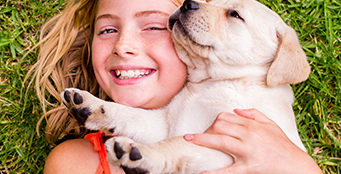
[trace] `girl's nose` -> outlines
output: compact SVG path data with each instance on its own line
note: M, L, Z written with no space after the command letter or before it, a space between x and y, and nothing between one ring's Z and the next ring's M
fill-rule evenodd
M137 38L134 38L132 33L120 33L120 35L116 43L115 44L113 52L116 56L124 57L125 58L134 57L138 55Z

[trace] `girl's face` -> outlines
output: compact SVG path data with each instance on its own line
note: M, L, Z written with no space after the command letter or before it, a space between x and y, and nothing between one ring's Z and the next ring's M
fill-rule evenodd
M106 94L116 102L122 104L135 107L150 108L158 108L167 104L171 99L184 85L186 78L186 67L178 58L173 46L170 33L167 29L167 22L169 16L177 7L169 0L100 0L98 6L95 22L94 38L92 44L92 62L97 81Z

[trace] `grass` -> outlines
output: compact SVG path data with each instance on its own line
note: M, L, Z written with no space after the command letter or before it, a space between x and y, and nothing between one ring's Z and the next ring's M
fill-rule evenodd
M294 108L301 137L309 152L324 172L328 174L341 173L341 123L340 118L341 114L341 63L340 59L341 49L341 2L337 0L289 0L285 1L279 0L270 1L260 0L265 4L281 15L283 19L297 31L303 48L311 65L312 72L308 80L303 83L293 86L296 98ZM39 130L42 136L38 136L35 130L36 124L42 113L40 106L33 89L27 89L23 83L24 78L31 65L36 61L37 49L30 53L26 58L21 58L38 40L39 28L48 18L62 9L65 1L19 0L15 1L5 0L0 2L0 113L0 173L42 173L44 162L51 148L44 139L43 128Z
M38 40L39 30L40 26L52 15L58 12L63 3L59 1L52 2L48 1L13 1L7 0L0 2L0 61L0 155L0 173L42 173L44 162L48 153L51 149L45 140L43 136L39 137L35 131L36 124L42 113L38 101L33 90L29 88L25 96L26 87L22 88L24 78L31 65L36 61L38 51L36 49L24 59L22 57Z

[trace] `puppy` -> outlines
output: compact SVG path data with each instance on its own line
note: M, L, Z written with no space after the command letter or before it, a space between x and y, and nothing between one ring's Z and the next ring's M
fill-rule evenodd
M135 108L101 100L87 92L76 89L66 89L61 95L65 104L70 108L78 120L90 129L100 130L110 134L124 135L109 139L106 143L109 159L112 163L123 166L137 173L184 173L188 174L223 168L233 163L233 158L225 153L194 145L183 140L182 135L189 133L201 133L207 129L221 112L231 112L236 108L256 108L262 112L279 125L289 138L293 142L303 150L305 149L298 135L292 106L294 99L290 84L301 82L307 78L310 72L309 65L294 30L285 24L277 14L255 0L212 0L207 2L188 0L170 17L169 24L176 49L180 58L187 66L189 75L187 84L172 100L165 108L150 110Z

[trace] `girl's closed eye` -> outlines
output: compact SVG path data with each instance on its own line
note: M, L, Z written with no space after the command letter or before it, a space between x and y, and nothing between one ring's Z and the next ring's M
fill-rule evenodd
M159 31L167 30L167 28L162 26L151 26L153 27L149 27L145 30L149 30L154 31L154 30Z
M145 27L144 27L143 31L163 31L167 30L167 27L166 27L162 25L149 25Z

